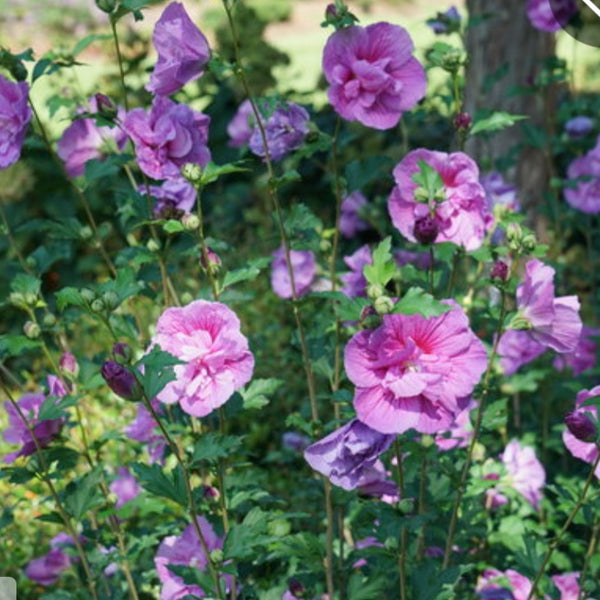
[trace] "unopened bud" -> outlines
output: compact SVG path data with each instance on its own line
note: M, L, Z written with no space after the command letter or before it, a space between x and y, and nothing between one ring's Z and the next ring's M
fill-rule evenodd
M118 307L119 303L119 299L118 295L113 289L102 294L101 298L105 305L108 310L112 310Z
M500 260L494 261L494 263L490 271L490 275L491 279L496 279L504 282L508 279L509 271L508 265L504 262Z
M102 299L98 298L92 301L90 307L92 311L98 313L102 312L106 310L106 306Z
M96 104L98 113L107 118L112 120L116 117L118 112L118 108L112 100L104 94L100 93L96 93L94 97Z
M203 269L209 271L213 274L215 274L219 271L221 264L221 260L217 254L208 246L201 254L200 262Z
M373 306L376 312L381 315L390 313L394 307L394 301L388 296L383 295L377 298L374 302Z
M185 230L190 231L194 231L198 229L200 225L200 221L197 215L190 213L185 213L181 219L181 222Z
M23 309L27 307L27 303L25 302L25 298L23 294L19 292L12 292L9 296L9 300L12 305L19 308Z
M105 13L109 14L115 11L119 4L119 0L95 0L96 6Z
M592 442L596 439L598 432L596 425L588 415L587 411L579 409L568 413L565 419L565 423L568 429L573 435L577 439L584 442Z
M152 238L153 239L148 240L147 245L148 250L152 252L156 252L160 249L160 245L156 240Z
M534 234L531 233L524 236L522 240L522 246L525 252L530 253L534 251L536 246L537 242L536 238Z
M381 296L384 295L385 291L383 287L379 284L369 284L366 289L366 293L368 298L375 300Z
M420 203L427 203L430 199L428 191L424 188L423 187L419 187L414 190L414 192L413 197L415 202Z
M305 589L303 585L299 580L295 578L291 578L288 582L288 588L292 596L296 598L303 598L305 593Z
M194 185L199 185L202 177L203 171L202 167L198 164L194 163L185 163L181 169L181 173L184 178Z
M371 305L369 305L364 307L361 311L360 316L360 322L364 321L369 318L377 315L377 314L374 309Z
M93 302L96 298L96 293L92 290L88 288L85 288L81 289L80 293L83 299L89 303Z
M86 240L91 239L93 235L93 232L90 226L86 225L80 228L79 233L81 239Z
M472 121L471 116L467 113L461 112L456 115L454 119L454 125L457 130L461 130L466 131L471 127Z
M59 363L59 370L66 375L71 377L76 378L79 372L79 366L77 361L74 355L69 352L64 352L61 357Z
M436 220L428 215L426 215L415 222L413 233L416 240L422 244L427 245L434 243L439 233L439 226Z
M47 327L52 327L57 324L57 319L55 315L51 313L46 313L48 314L45 314L42 321L44 326Z
M116 362L122 365L125 365L130 363L133 357L133 353L129 345L123 342L116 342L113 346L112 351L112 355L115 361Z
M140 399L142 394L139 384L133 374L125 367L113 361L106 361L103 365L101 371L101 375L109 387L115 394L128 401L136 401Z
M38 324L32 321L27 321L23 327L23 331L26 337L30 339L35 339L39 337L41 333L41 330Z

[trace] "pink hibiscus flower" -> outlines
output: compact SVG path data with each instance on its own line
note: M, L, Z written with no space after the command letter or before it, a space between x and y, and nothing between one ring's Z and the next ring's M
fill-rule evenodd
M487 358L484 346L471 330L466 316L460 307L452 304L452 310L440 316L427 319L419 315L390 314L383 317L383 324L376 329L360 331L349 342L345 351L345 366L348 377L356 387L354 403L359 419L374 429L383 433L401 433L411 428L423 433L434 433L447 429L464 406L459 400L470 395L486 368Z
M408 153L393 171L396 184L388 200L388 208L393 224L406 239L416 243L415 230L416 225L429 217L437 227L437 235L433 235L433 243L452 242L463 247L467 250L474 250L480 247L488 229L492 222L484 189L479 181L479 170L476 163L466 154L459 152L449 154L425 149L418 149ZM419 185L412 178L420 171L419 161L424 161L438 172L443 184L443 199L420 202L415 199L415 191Z
M156 333L152 339L152 345L159 345L161 349L183 360L185 364L174 366L176 379L172 381L156 396L163 403L179 403L182 409L192 416L203 417L225 403L234 392L250 381L254 366L254 358L249 350L247 338L240 332L240 321L232 310L220 303L197 300L186 306L166 309L158 320Z

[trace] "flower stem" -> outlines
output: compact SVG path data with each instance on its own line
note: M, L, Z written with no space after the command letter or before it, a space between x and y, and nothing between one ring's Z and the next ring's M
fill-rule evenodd
M400 547L398 557L399 585L400 585L400 600L407 600L406 579L406 571L407 535L406 528L402 523L400 534ZM394 447L399 493L398 510L401 501L404 495L404 478L402 458L399 442L397 436L394 442Z
M451 515L449 527L446 542L443 563L443 569L447 568L449 564L457 522L460 505L465 491L468 474L473 458L474 449L479 437L483 417L485 401L489 391L491 374L497 353L498 345L504 329L504 323L506 312L506 293L502 289L501 296L500 315L496 335L486 371L484 376L483 385L472 436L468 449L466 458L462 469L456 496Z
M549 562L553 554L561 540L580 510L584 503L588 491L593 481L596 476L595 472L600 463L600 445L597 444L598 454L592 465L592 467L584 485L582 492L571 512L558 534L550 544L540 567L537 572L526 600L531 600L534 596L540 581Z
M116 29L116 22L112 15L109 18L110 23L116 51L119 69L120 77L121 84L123 92L123 101L126 112L129 110L127 92L125 81L125 77L123 65L122 54L121 54L119 41Z
M203 550L207 559L207 564L215 585L215 589L220 600L225 600L221 587L219 575L211 557L209 548L203 533L198 523L198 511L194 497L188 470L181 456L180 451L178 446L169 433L153 406L150 400L144 391L142 395L142 400L144 405L158 425L176 460L182 471L188 503L188 510L190 514L192 524L197 535Z

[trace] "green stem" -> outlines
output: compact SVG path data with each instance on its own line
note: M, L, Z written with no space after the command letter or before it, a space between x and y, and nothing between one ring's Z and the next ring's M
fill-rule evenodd
M201 194L202 192L202 188L198 186L197 193L197 214L199 222L198 232L204 269L207 274L211 287L214 300L218 300L220 294L218 283L215 278L213 270L211 266L208 247L206 243L204 231L204 223Z
M112 15L109 18L117 56L120 76L120 79L123 92L123 101L126 112L129 110L128 102L127 91L125 83L125 75L123 65L122 54L121 54L119 41L116 29L116 22Z
M142 397L144 405L158 425L178 464L182 470L188 503L188 508L190 515L192 524L197 535L206 557L208 566L215 585L215 589L220 600L225 600L221 587L219 575L213 561L204 535L198 523L198 513L188 470L181 456L179 448L177 444L170 435L145 392L143 392ZM141 389L141 382L137 381Z
M583 566L581 570L579 581L580 587L577 600L585 600L586 591L585 588L585 581L592 557L596 555L599 540L600 528L600 521L596 519L591 535Z
M506 293L502 289L499 322L491 354L489 358L487 369L484 376L483 385L472 436L468 449L466 458L462 469L456 496L451 515L447 537L443 562L443 569L447 568L449 564L457 522L460 505L465 491L468 474L473 458L474 449L479 437L483 417L485 401L490 389L490 380L498 348L498 345L504 329L504 321L506 313Z
M562 538L577 515L583 504L588 491L592 483L596 476L595 472L600 463L600 446L597 445L598 454L592 465L592 467L584 485L582 492L578 500L558 534L551 543L548 549L540 567L537 572L526 600L531 600L536 593L537 588L551 557L558 546Z
M407 600L407 588L406 563L407 541L407 534L404 522L401 526L399 545L398 564L400 595L400 600ZM397 436L394 442L394 447L399 493L398 509L401 501L404 495L404 478L402 456ZM402 518L404 519L404 514Z

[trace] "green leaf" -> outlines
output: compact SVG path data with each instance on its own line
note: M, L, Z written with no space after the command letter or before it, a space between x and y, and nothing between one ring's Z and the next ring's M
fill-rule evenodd
M359 321L364 308L370 305L369 299L359 297L349 297L338 291L334 292L328 291L323 292L313 292L310 297L321 297L333 300L334 310L337 317L342 321Z
M245 266L226 273L225 274L222 285L222 290L237 283L244 281L254 280L260 274L261 270L265 268L270 264L271 260L272 259L264 257L251 260Z
M154 345L150 352L143 356L134 366L138 373L137 377L141 384L147 397L151 399L156 397L164 388L167 384L176 378L173 368L175 365L182 364L182 361L169 353L161 350L160 346Z
M111 291L117 294L119 303L132 296L137 295L142 287L142 285L136 278L136 271L131 267L120 267L117 272L116 279L107 281L99 286L99 291L102 293Z
M345 175L348 193L365 188L369 184L374 181L380 181L384 176L388 178L393 166L393 162L388 156L370 156L363 159L353 161L348 164L345 170Z
M70 53L75 57L93 43L97 41L104 41L112 39L112 34L89 34L78 41Z
M229 163L222 165L216 165L215 163L209 162L203 169L200 184L204 186L210 183L217 181L220 176L227 174L241 172L247 172L251 170L233 163Z
M241 436L225 435L214 432L210 432L200 436L194 443L192 462L192 467L195 468L205 461L213 462L221 458L225 458L234 452L241 446L242 440Z
M393 313L408 315L418 314L426 318L439 316L452 310L452 306L443 303L435 299L432 295L417 287L411 287L394 307Z
M508 418L508 400L504 397L489 404L484 411L482 421L482 429L489 431L497 431L506 426Z
M529 118L525 115L515 115L502 111L498 111L491 114L490 116L476 120L470 131L471 136L479 133L493 131L499 131L514 125L518 121Z
M65 409L77 404L78 400L77 396L70 396L68 395L64 397L52 396L47 396L41 406L37 417L39 421L58 419L66 416Z
M255 550L256 546L263 545L268 538L266 535L268 520L268 514L257 507L253 507L241 523L233 525L226 537L223 548L225 560L234 558L239 560L251 557L256 554Z
M76 521L80 521L89 510L102 504L103 500L99 493L99 484L102 478L101 471L97 468L77 480L70 482L65 489L65 494L64 503L69 513Z
M385 596L384 589L385 583L382 579L376 578L372 578L356 573L349 577L347 594L348 600L372 600L376 598L381 598Z
M260 409L267 405L269 401L268 395L272 394L284 383L283 380L272 378L267 379L260 379L254 380L247 386L239 392L243 399L243 403L244 409Z
M372 253L373 265L366 265L363 269L363 273L369 284L382 286L384 288L396 273L397 267L391 253L391 236L387 236L377 247Z
M41 342L37 340L32 340L22 335L2 335L0 338L0 357L13 357L18 356L25 352L41 349L42 345Z
M270 179L269 183L273 188L278 189L283 186L289 183L294 182L301 181L302 179L301 175L295 170L291 169L284 172L281 176Z
M440 175L436 169L424 160L420 160L416 163L419 169L416 173L412 175L412 181L422 188L426 191L429 199L434 199L437 195L439 191L444 189L444 185Z
M140 463L133 463L131 466L136 475L141 486L149 492L155 495L169 499L182 506L187 507L187 495L184 477L180 466L175 467L171 472L165 473L161 467L157 464L147 465Z
M62 312L67 306L71 305L83 308L87 308L87 303L77 288L71 287L65 287L55 293L58 309Z
M14 277L11 283L11 290L14 292L20 293L24 295L29 295L38 296L41 288L41 280L37 277L21 273Z
M182 222L178 220L174 219L170 219L163 223L162 227L165 232L170 234L177 233L184 231L185 229Z
M296 250L311 249L309 250L318 251L320 246L320 233L322 230L322 221L304 204L298 203L293 205L291 209L284 214L284 226L292 248Z

